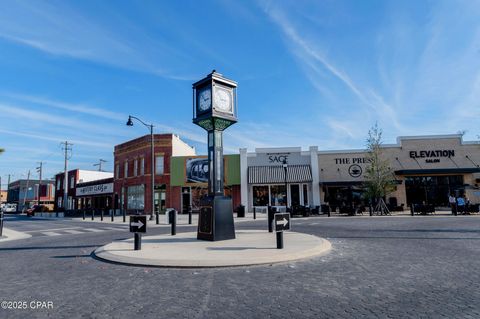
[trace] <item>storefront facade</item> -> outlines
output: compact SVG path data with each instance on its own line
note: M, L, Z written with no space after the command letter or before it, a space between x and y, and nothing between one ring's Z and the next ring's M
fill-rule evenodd
M464 142L461 135L442 135L440 136L426 136L398 137L397 144L383 145L383 157L389 161L392 172L392 178L396 183L395 191L387 196L386 201L391 207L407 207L413 204L431 204L439 207L448 206L448 197L450 193L456 196L464 195L473 203L480 203L480 142ZM327 203L334 206L348 205L353 206L361 204L363 200L363 185L366 167L369 165L366 150L347 150L343 151L318 151L318 166L320 185L320 195L322 203Z
M262 209L268 206L273 206L282 207L295 205L308 206L315 206L320 205L318 171L318 147L310 147L308 151L302 151L300 147L290 147L288 148L257 148L253 153L248 153L246 149L240 149L240 171L242 183L241 188L241 194L242 204L252 211L254 206Z
M178 156L171 158L171 192L172 196L171 207L180 212L187 212L189 206L191 206L193 211L199 211L200 200L203 196L208 195L208 179L209 173L207 156ZM237 153L236 155L224 155L224 192L225 196L231 197L234 208L241 204L240 195L240 157Z
M82 204L77 197L77 189L78 185L85 185L85 183L91 183L95 184L97 181L107 179L113 178L113 174L111 172L107 172L88 170L74 169L67 172L67 185L64 185L64 173L60 173L55 176L55 184L56 188L55 195L55 210L72 210L83 208ZM67 205L66 209L64 203L64 186L67 190Z
M115 168L114 169L114 198L118 198L118 207L129 212L151 212L152 207L151 186L152 167L151 158L151 146L150 135L146 135L141 137L115 146L114 155ZM154 163L155 167L154 188L154 207L156 211L162 211L169 207L172 207L171 198L170 173L171 169L171 156L195 156L195 149L188 145L176 135L172 134L154 134Z
M75 200L77 204L77 209L117 209L114 207L113 192L113 177L104 179L83 183L78 183L76 187L76 195Z

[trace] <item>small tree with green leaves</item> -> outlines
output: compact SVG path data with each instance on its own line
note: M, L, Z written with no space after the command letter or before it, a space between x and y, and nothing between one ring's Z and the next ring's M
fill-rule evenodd
M0 154L4 153L5 150L2 148L0 148Z
M386 196L395 190L395 183L393 177L393 172L389 165L389 161L383 157L382 142L382 131L378 126L378 122L368 131L367 146L367 157L369 164L366 169L365 174L365 191L364 196L371 201L371 203L375 205L374 209L374 213L384 214L388 214L389 212L384 200L385 196Z

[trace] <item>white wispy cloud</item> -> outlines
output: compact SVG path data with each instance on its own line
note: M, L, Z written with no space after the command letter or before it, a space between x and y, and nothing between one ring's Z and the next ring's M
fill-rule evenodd
M386 103L383 97L371 88L364 89L360 88L345 71L342 71L327 59L323 53L312 45L309 40L301 35L293 25L282 10L276 6L270 5L265 7L265 11L270 17L281 29L287 38L286 42L290 46L289 48L299 59L304 65L309 72L308 76L311 81L313 77L324 78L324 69L343 83L358 99L362 103L368 106L381 117L387 118L397 129L401 127L398 117L392 105ZM324 94L326 90L325 86L319 84L323 79L313 79L312 84Z
M0 13L0 38L33 48L50 54L91 61L130 70L154 74L168 79L185 80L192 80L191 74L176 72L169 65L190 59L188 54L173 47L166 42L151 38L141 30L137 30L124 19L116 26L116 30L101 23L84 14L77 8L70 7L67 3L59 1L48 2L44 1L12 1L1 5ZM134 34L124 34L130 31Z

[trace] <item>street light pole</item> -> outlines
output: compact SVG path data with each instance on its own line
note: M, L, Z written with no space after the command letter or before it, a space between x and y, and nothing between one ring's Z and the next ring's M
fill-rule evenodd
M133 126L133 122L132 119L135 119L141 123L146 127L150 129L151 154L151 205L150 220L154 220L154 213L155 209L154 205L155 189L154 191L155 177L155 164L154 143L153 124L147 124L140 119L134 116L129 115L128 121L127 121L126 125L129 126Z
M286 161L284 158L283 162L284 174L285 187L286 197L285 195L286 201L286 209L288 212L288 195L287 178L287 168L288 166Z

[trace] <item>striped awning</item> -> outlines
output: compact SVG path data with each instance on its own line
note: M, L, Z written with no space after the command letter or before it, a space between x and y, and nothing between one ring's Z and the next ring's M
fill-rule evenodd
M258 184L281 183L285 183L285 171L282 165L275 166L252 166L248 168L248 184ZM287 183L293 183L312 182L312 176L311 169L310 165L288 165L287 168Z

